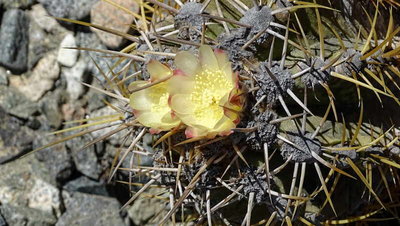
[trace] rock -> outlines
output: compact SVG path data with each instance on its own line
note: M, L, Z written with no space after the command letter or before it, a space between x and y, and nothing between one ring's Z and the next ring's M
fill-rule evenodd
M84 92L84 88L82 84L82 82L87 82L85 81L84 81L84 77L87 67L87 63L86 59L82 58L76 63L75 67L69 68L62 68L62 73L65 77L67 84L67 91L71 100L75 101L75 100L79 99Z
M33 21L43 29L47 32L56 33L64 33L68 31L60 25L59 24L56 19L52 18L47 12L45 8L40 4L37 4L33 6L31 11L30 12L30 16Z
M0 213L0 226L7 226L7 224L4 218L1 213L1 210Z
M62 183L66 181L70 177L74 171L74 166L71 157L64 144L60 144L54 146L50 148L45 149L35 153L36 159L43 163L48 170L50 174L52 180L56 183ZM39 139L35 140L34 144L34 148L38 148L50 143L52 141L58 139L54 137L50 138L46 136Z
M60 196L60 192L57 188L50 184L40 179L36 179L34 184L29 194L28 195L28 200L29 202L28 207L52 214L54 212L58 218L61 214L60 208L61 204Z
M28 8L35 3L36 0L1 0L0 2L3 6L3 7L7 9L16 8L26 9Z
M63 189L68 191L71 192L79 192L91 194L95 195L108 196L109 196L109 194L104 183L92 180L87 177L83 176L81 176L76 179L71 181L64 185Z
M116 114L116 111L115 111L111 108L107 106L105 107L104 107L92 112L89 117L96 117L100 116L111 115ZM99 137L108 133L117 128L116 126L112 126L106 128L95 131L94 131L91 133L93 137ZM117 144L119 143L121 139L120 139L116 136L112 136L107 139L113 144ZM102 127L108 125L113 124L113 122L109 122L111 123L105 123L100 125L92 126L93 129Z
M54 225L56 218L55 213L61 213L60 197L58 189L52 185L46 182L50 178L46 171L38 171L34 167L44 169L35 158L31 155L5 164L0 164L0 211L8 225ZM45 205L50 204L48 203L55 204L51 207ZM31 209L29 206L35 207Z
M0 85L8 85L8 81L7 72L4 68L0 67Z
M30 77L26 79L22 80L22 84L17 86L18 89L27 96L30 100L34 101L38 101L45 93L53 87L55 80L59 77L60 69L57 63L56 59L56 55L54 52L50 52L50 53L40 60L35 68L34 68Z
M0 207L0 211L8 225L23 226L21 225L50 226L56 224L56 217L50 214L41 212L41 211L34 209L22 206L16 206L8 204L2 204Z
M36 137L32 130L22 125L22 122L15 118L10 116L0 107L0 164L7 161L11 160L19 156L27 151L31 149L31 145L33 141Z
M116 7L112 7L109 3L102 1L98 1L93 7L90 14L91 16L91 22L94 24L99 25L116 30L121 32L126 33L130 30L130 26L134 21L134 16L123 11L122 11ZM119 36L101 31L97 29L92 30L97 34L104 44L111 48L116 48L120 46L123 42L123 38ZM113 2L133 12L138 12L139 7L137 1L114 0Z
M21 73L27 70L27 66L29 34L29 19L25 12L21 10L17 9L11 9L6 11L3 15L0 32L0 64L10 70L14 73Z
M55 226L84 225L94 225L98 226L119 225L125 225L119 213L120 205L116 199L107 197L93 195L77 192L69 192L63 191L62 196L65 202L66 211L58 220Z
M70 49L65 49L65 47L71 47L75 48L77 47L74 36L71 34L67 34L61 42L58 54L57 59L60 64L68 67L72 67L76 62L78 58L79 52L78 50Z
M61 94L57 89L56 91L50 92L45 95L41 100L39 104L40 104L40 108L42 113L43 113L46 118L46 124L51 128L56 129L60 127L63 119L61 114L60 111Z
M39 4L33 7L29 14L31 19L30 18L29 35L29 42L28 65L28 69L32 69L43 56L48 52L58 49L61 41L65 36L68 31L58 24L54 18L50 17L42 6Z
M6 112L9 114L25 119L29 118L30 116L39 111L38 105L31 101L21 93L14 89L10 87L0 85L0 105L4 110Z
M88 136L81 136L73 140L67 141L67 146L71 151L74 162L78 171L87 176L93 179L98 179L102 171L98 164L98 160L96 154L95 146L91 144L91 146L82 150L81 148L86 144L93 140Z
M44 7L50 15L57 17L79 20L89 16L90 10L91 9L93 4L99 0L38 0Z
M165 207L165 202L159 199L148 198L144 197L139 197L132 205L128 210L128 214L131 220L133 221L134 225L153 225L149 221L150 219L154 223L159 222L166 213L168 211ZM159 194L163 189L151 188L147 192L151 194ZM162 210L164 212L159 214ZM155 219L151 219L155 217Z

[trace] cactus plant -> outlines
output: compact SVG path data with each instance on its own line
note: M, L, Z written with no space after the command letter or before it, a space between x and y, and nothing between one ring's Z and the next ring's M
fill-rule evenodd
M192 2L148 0L142 3L136 28L139 35L123 34L92 24L66 19L58 19L98 28L134 41L121 51L93 50L127 59L118 61L126 71L130 68L141 72L126 76L124 71L104 73L107 83L104 89L88 86L119 100L111 104L119 116L110 120L98 121L75 127L80 129L111 121L119 122L112 131L88 144L89 145L125 130L137 130L128 148L121 152L111 170L110 181L116 174L127 154L135 150L135 156L148 155L153 156L153 166L131 166L131 171L149 178L122 208L127 207L151 185L164 185L168 193L167 210L159 224L193 221L198 224L234 225L269 224L276 222L290 224L345 224L369 219L380 220L397 220L398 203L399 135L396 114L400 106L399 97L399 21L395 17L398 5L396 1L365 1L364 12L359 12L370 24L364 27L365 21L346 21L347 16L337 1L260 1L218 0L199 3ZM148 129L154 135L153 153L136 149L135 145L140 144ZM380 11L389 16L383 20L387 27L378 27L377 22ZM50 144L45 147L91 132L89 129ZM344 0L340 3L352 4L353 1ZM378 35L386 28L385 36Z

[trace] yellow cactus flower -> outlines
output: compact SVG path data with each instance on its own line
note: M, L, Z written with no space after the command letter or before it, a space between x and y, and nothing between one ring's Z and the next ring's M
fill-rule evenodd
M199 57L196 57L192 54L186 51L180 52L175 56L175 65L174 76L169 80L170 106L175 114L187 127L185 133L188 138L197 137L203 137L212 138L218 135L229 135L239 120L239 112L241 111L243 99L238 86L238 77L236 73L233 73L227 54L223 51L218 49L213 52L210 46L201 46L199 50Z
M172 75L172 70L164 64L151 59L147 66L147 69L150 75L150 81L140 81L140 80L132 82L129 86L129 90L134 90L144 86L148 86L152 83L156 83L163 80L166 80L157 84L151 86L132 93L130 96L130 105L138 122L147 127L151 127L150 132L155 133L162 131L170 130L180 124L180 121L172 112L168 102L170 95L168 91L169 81L167 79Z

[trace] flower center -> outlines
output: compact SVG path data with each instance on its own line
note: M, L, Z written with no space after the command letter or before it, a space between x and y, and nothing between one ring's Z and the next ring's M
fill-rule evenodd
M190 96L191 100L195 107L194 110L194 116L196 120L196 123L209 128L214 128L215 124L222 118L224 114L224 110L220 104L221 99L234 88L233 84L227 79L224 72L220 70L215 71L211 71L206 69L195 75L195 84L194 89Z

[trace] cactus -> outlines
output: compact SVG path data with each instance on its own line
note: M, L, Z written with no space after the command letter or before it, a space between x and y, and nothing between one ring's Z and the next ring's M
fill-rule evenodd
M118 115L75 127L79 129L113 121L118 126L89 145L123 131L129 131L130 146L116 157L110 173L110 182L121 169L121 163L133 150L136 158L150 154L153 158L153 166L132 165L130 170L138 176L146 175L148 179L122 208L127 207L151 185L162 185L166 190L165 214L159 224L185 222L200 224L231 225L269 224L276 222L290 224L344 224L368 219L383 220L398 219L399 141L398 122L399 96L400 58L398 5L396 1L364 1L365 7L359 13L364 21L359 21L341 5L350 4L358 8L360 4L346 1L265 1L216 0L199 3L192 2L148 0L142 3L137 26L138 36L117 33L113 30L69 19L58 19L101 29L134 41L120 52L108 50L93 50L122 58L104 75L107 82L104 89L87 85L116 99L111 105ZM198 76L197 54L201 62L215 63L213 54L204 55L204 48L223 58L228 67L211 67L202 76L211 76L200 90L195 90L194 80L188 79L189 70ZM214 104L219 113L213 113L204 105L172 97L177 93L188 95L196 91L199 97L219 93ZM238 84L231 83L227 89L213 90L225 81L215 76L238 74ZM144 143L144 135L150 131L153 138L151 150L136 150L135 145ZM44 148L92 131L88 129L45 146ZM202 118L193 117L194 108L202 108ZM388 17L379 20L386 28L377 26L379 12ZM222 129L216 129L215 123L229 123ZM163 113L147 112L153 105ZM122 63L124 70L118 72L111 70ZM142 72L126 76L128 69ZM224 74L218 74L221 69L230 71ZM151 118L140 117L151 113Z

